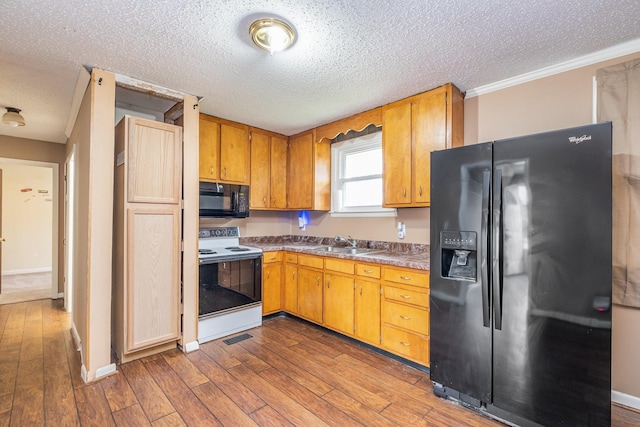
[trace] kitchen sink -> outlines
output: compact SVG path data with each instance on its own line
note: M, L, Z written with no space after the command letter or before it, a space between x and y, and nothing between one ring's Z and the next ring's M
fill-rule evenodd
M319 246L311 249L324 252L331 253L358 255L378 252L382 252L384 250L379 249L363 248L359 248L339 246Z

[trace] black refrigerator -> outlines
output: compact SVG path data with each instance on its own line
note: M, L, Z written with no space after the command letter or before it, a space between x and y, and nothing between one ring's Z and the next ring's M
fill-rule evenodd
M498 418L521 426L610 426L611 367L612 133L611 123L603 123L433 152L431 158L430 264L430 373L436 395L453 399Z

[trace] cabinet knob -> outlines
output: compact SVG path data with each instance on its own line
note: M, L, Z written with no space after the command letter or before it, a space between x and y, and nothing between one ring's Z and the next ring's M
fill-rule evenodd
M363 294L363 288L361 285L360 292L360 296L364 295Z
M403 190L403 197L406 198L406 194L407 192L405 187Z
M265 204L266 207L267 199L265 196L263 199L263 203Z
M362 272L366 273L370 274L374 272L373 271L369 269L362 270L364 271Z
M330 288L330 280L331 279L327 280L327 287Z
M271 278L270 277L270 272L267 270L266 274L267 272L267 279Z
M419 195L422 196L423 191L422 186L420 186L419 191Z
M411 277L409 276L401 276L399 277L403 280L411 280Z
M411 317L409 316L400 315L399 317L403 319L404 320L411 320Z
M223 174L226 179L227 174L227 170L225 166L223 169Z
M213 170L213 166L211 166L210 169L210 174L213 175L214 171Z
M400 341L399 343L404 346L410 346L411 344L406 342Z
M401 298L405 299L409 299L412 297L409 295L399 295Z

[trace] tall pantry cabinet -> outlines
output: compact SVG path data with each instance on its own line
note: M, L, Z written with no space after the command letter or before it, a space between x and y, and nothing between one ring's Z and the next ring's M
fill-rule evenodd
M125 362L175 347L180 335L180 247L182 168L182 127L131 116L125 116L116 127L115 155L113 292L112 319L112 346L121 362Z

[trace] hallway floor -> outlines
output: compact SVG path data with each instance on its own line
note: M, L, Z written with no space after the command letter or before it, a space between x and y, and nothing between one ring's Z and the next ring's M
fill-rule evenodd
M2 281L0 297L0 304L7 304L51 298L52 272L43 272L41 273L32 273L12 275L2 275Z

